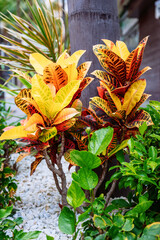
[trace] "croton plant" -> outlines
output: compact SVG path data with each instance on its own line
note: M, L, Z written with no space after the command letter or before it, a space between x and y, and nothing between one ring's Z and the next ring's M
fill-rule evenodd
M58 59L56 63L51 61L39 53L34 53L30 55L30 62L37 73L31 78L26 78L31 84L31 89L22 89L19 93L15 100L16 105L27 115L26 119L21 121L21 126L6 128L1 136L0 140L9 139L18 139L19 142L23 142L24 146L17 149L17 152L21 152L17 161L30 154L35 155L35 160L31 165L31 174L33 173L40 162L45 159L49 168L53 173L55 183L59 192L62 196L62 205L67 204L66 199L67 188L66 187L66 180L61 161L62 155L65 155L66 160L73 164L69 156L71 149L87 150L88 140L95 130L109 126L113 127L114 131L112 140L106 151L100 156L102 163L115 153L113 149L138 131L138 127L146 120L147 125L151 125L152 121L149 114L143 110L138 110L139 106L150 96L144 93L146 85L146 80L139 77L150 68L149 67L139 70L142 59L145 46L147 42L147 37L140 42L137 48L130 53L123 42L117 40L116 45L109 40L103 40L106 45L97 45L93 47L94 52L105 71L95 70L92 74L101 80L98 89L99 97L93 97L90 102L88 109L83 109L81 101L79 100L82 90L94 79L90 77L85 77L89 69L91 62L85 62L77 67L79 59L85 51L80 50L69 56L65 51ZM91 130L86 133L85 129L89 126ZM61 183L57 177L58 175L61 179ZM123 143L121 148L127 145Z

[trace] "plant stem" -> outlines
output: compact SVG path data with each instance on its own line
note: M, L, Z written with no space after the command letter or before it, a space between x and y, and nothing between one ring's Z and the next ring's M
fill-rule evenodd
M105 178L107 168L108 164L108 161L105 161L105 164L103 166L103 170L101 176L97 185L94 190L94 197L96 195L97 191L101 185Z
M111 187L108 193L107 193L105 207L103 208L106 208L108 204L112 194L113 194L114 191L116 186L117 180L113 180Z

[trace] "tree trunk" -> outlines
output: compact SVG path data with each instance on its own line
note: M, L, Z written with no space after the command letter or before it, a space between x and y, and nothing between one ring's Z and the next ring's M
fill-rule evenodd
M117 13L117 1L115 0L68 0L69 24L69 28L71 48L72 53L77 50L81 49L86 50L86 52L81 59L82 62L87 61L92 61L92 65L90 70L90 74L94 70L101 69L100 65L97 59L92 50L92 46L96 44L102 44L101 39L109 39L115 42L119 37L119 25ZM88 107L89 98L97 95L97 90L96 88L99 84L97 80L94 80L83 92L81 98L84 106Z

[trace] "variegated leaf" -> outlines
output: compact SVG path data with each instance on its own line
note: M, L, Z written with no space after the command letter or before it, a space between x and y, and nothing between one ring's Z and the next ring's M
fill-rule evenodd
M35 158L37 159L33 162L32 162L31 166L31 170L30 175L32 175L35 171L37 167L40 163L42 161L42 157L40 158Z
M75 63L71 63L73 64L67 65L64 69L65 73L66 73L68 78L68 82L69 82L77 80L78 72L77 71L76 64Z
M49 140L55 136L56 136L57 132L57 131L56 127L52 127L54 128L46 129L42 130L42 132L39 138L40 141L45 142L49 141Z
M83 80L83 79L86 75L91 65L91 62L89 61L87 62L85 62L81 64L81 65L77 67L78 77L77 75L77 80Z
M24 152L26 153L21 153L18 157L16 161L16 163L20 162L24 157L25 159L25 157L30 155L30 152Z
M76 120L77 119L74 118L67 120L61 123L56 125L57 131L59 132L63 132L68 130L69 129L75 124Z
M64 154L64 159L72 165L74 166L78 166L71 160L70 154L72 150L73 152L73 149L68 149Z
M113 76L109 76L108 73L105 72L100 70L96 70L90 74L94 75L96 78L97 78L106 83L111 90L113 90L116 86L117 88L117 85L114 77Z
M99 97L93 97L92 99L91 97L91 102L93 102L96 106L97 104L97 107L101 108L109 117L112 112L106 100L102 99Z
M113 102L117 109L117 110L121 110L122 104L121 106L121 102L117 95L111 92L110 88L106 85L108 84L103 83L102 84L106 89L108 92L108 93L110 96Z
M126 114L125 110L118 110L120 111L113 112L111 115L111 117L118 119L123 119L124 120L126 116Z
M29 59L31 64L34 68L38 74L43 75L43 71L46 66L51 63L53 62L51 61L45 57L41 54L37 53L32 53L34 54L30 54L30 58Z
M140 76L146 72L151 69L151 68L147 66L148 67L143 68L142 70L137 73L137 75L132 77L132 82L138 80Z
M70 82L65 86L58 91L55 97L54 102L54 109L56 106L57 110L59 110L60 111L67 106L68 106L77 90L78 90L80 83L80 82L76 80L71 82Z
M131 81L133 73L134 73L135 65L135 64L137 60L138 49L136 49L132 51L129 55L125 62L126 64L126 81Z
M82 109L82 103L80 99L76 99L71 106L71 107L75 109L80 113L81 113Z
M136 112L141 105L148 99L151 95L143 93L143 94L140 100L135 106L132 110L130 114L128 115L127 120L128 121L130 121L136 113Z
M80 113L75 109L73 108L65 108L59 113L58 114L54 120L53 123L55 125L59 124L63 122L72 118L78 114Z
M55 63L51 63L49 64L44 68L43 75L43 79L45 83L52 83L55 87L57 91L61 88L65 86L68 82L68 77L65 71L62 69L60 65L56 65Z
M153 125L153 123L151 117L148 112L147 112L143 110L140 110L136 112L136 115L134 119L132 119L132 121L128 123L125 123L125 126L128 128L136 128L134 127L139 128L145 121L147 125L147 126L152 125Z
M45 126L44 121L41 115L37 113L36 113L34 114L33 114L25 124L24 126L25 130L29 131L33 131L35 130L31 130L31 127L34 125L41 124L39 125Z
M118 134L114 133L111 141L107 148L107 156L108 154L108 153L112 151L117 145L118 142L117 135Z
M124 102L122 107L123 108L121 109L126 111L126 115L129 115L132 110L135 106L140 100L145 89L146 85L146 80L144 79L140 79L142 80L139 80L135 82L130 86L125 94L124 98Z
M34 77L32 79L32 92L31 92L34 99L38 105L41 111L44 115L50 119L52 119L58 111L59 110L54 108L54 107L52 94L50 90L50 89L39 75L34 75Z
M106 45L108 48L114 52L116 51L116 48L114 43L110 40L106 39L102 39L102 40Z

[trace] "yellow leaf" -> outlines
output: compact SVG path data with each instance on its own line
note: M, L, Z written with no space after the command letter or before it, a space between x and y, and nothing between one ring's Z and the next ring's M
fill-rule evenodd
M76 64L74 62L73 64L69 64L65 69L64 67L64 70L66 73L68 77L68 82L70 82L76 80L78 75L78 72L76 68Z
M45 83L42 78L38 75L34 75L34 77L32 79L32 95L34 99L38 105L41 111L44 115L50 119L52 119L55 114L55 112L54 107L52 94L50 89Z
M80 84L80 82L76 80L74 81L69 82L66 86L62 87L57 93L54 100L54 107L60 111L68 105L71 101L74 95L78 89Z
M128 49L125 43L121 41L116 41L117 54L125 61L128 57L130 53L128 50Z
M103 99L99 97L95 97L91 98L91 104L93 102L97 107L102 109L108 116L110 116L112 112L106 100Z
M51 61L45 57L41 54L37 53L32 53L34 54L30 54L30 58L29 59L31 64L34 68L37 73L41 75L43 75L43 71L46 66L51 63L53 62Z
M110 50L116 49L115 48L115 44L110 40L106 39L102 39L102 40Z
M57 134L57 130L56 127L51 128L46 130L46 129L43 130L40 137L39 136L39 140L43 142L47 142L48 141L52 138Z
M62 110L56 117L53 124L56 125L61 123L69 119L70 119L76 115L80 113L75 109L73 108L66 108Z
M21 153L18 157L16 161L16 163L20 162L24 157L25 159L25 157L30 155L30 152L26 152L28 153Z
M35 124L35 125L40 124L43 126L44 126L44 122L42 116L37 113L36 113L32 115L24 126L25 130L33 131L35 130L31 130L31 128L30 127Z
M56 62L58 65L63 65L64 61L69 57L71 56L67 53L67 50L65 50L58 58Z
M78 62L81 57L85 52L85 50L79 50L75 52L73 54L67 58L65 58L65 54L61 56L62 57L58 59L56 63L60 65L63 69L67 67L67 66L71 64L75 64L75 67L77 67Z
M0 136L0 140L13 139L21 138L26 137L27 137L27 134L31 132L25 130L24 127L25 126L18 126L16 127L15 127L11 129L10 129L5 132Z
M137 81L132 84L127 91L124 96L124 102L122 108L122 110L126 110L126 115L130 115L129 114L135 106L140 100L145 89L146 85L146 81L145 79L141 79Z

